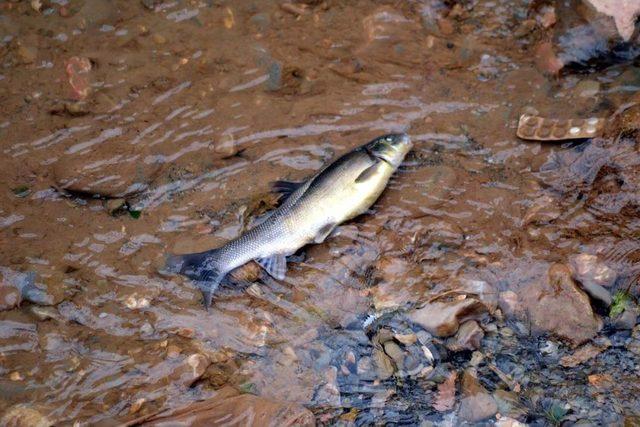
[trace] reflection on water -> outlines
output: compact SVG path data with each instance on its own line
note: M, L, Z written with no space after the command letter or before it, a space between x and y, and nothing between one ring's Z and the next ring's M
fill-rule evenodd
M8 2L0 12L6 123L1 128L3 190L0 196L0 411L27 421L45 417L50 423L157 422L174 409L209 421L230 413L242 420L265 415L277 425L312 419L324 424L449 423L502 417L540 423L556 415L567 421L632 422L636 417L640 336L631 305L617 321L595 295L638 297L638 154L636 140L638 69L628 64L585 75L549 78L530 61L535 37L518 27L532 12L527 1L470 4L424 1L388 5L327 2L115 2L89 0L62 2ZM210 310L203 309L200 292L189 280L163 273L166 254L207 250L237 236L261 213L275 205L268 184L277 179L303 180L340 154L386 131L407 131L417 145L370 212L341 227L323 244L304 248L290 260L287 279L275 282L251 265L239 272L241 285L221 287ZM619 116L607 138L554 145L520 141L514 136L518 116L531 110L548 117ZM571 370L561 360L592 339L602 354ZM64 66L73 55L91 64L82 78ZM458 385L451 406L444 400L446 383L456 371ZM479 409L472 397L479 393L487 404Z

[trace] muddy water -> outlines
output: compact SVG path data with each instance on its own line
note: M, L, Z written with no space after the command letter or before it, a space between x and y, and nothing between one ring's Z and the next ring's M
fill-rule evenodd
M628 350L632 333L610 328L607 311L593 302L596 314L568 332L548 323L562 323L562 303L537 337L535 305L550 292L526 292L548 276L549 267L585 253L600 256L620 275L610 292L626 285L637 298L632 257L638 250L638 150L632 139L609 138L573 143L543 144L518 140L514 132L521 112L567 118L607 117L631 101L640 84L640 71L627 63L587 75L547 76L533 64L530 41L513 35L528 10L528 2L480 2L456 18L434 25L426 4L365 1L283 5L269 1L70 1L45 1L39 10L26 1L0 3L1 98L0 265L6 287L22 285L22 303L15 305L8 290L0 317L0 413L22 404L58 424L124 422L215 396L224 388L308 407L320 423L382 423L457 422L457 412L438 411L432 406L446 373L477 365L484 385L491 393L506 386L489 366L496 366L519 382L516 398L523 410L511 417L538 423L550 420L548 401L557 402L572 418L619 422L637 415L638 354ZM274 206L268 182L278 179L301 180L342 153L386 131L408 131L416 148L371 212L346 225L324 244L306 248L291 262L288 277L280 283L261 275L254 285L222 288L209 311L203 309L200 292L186 279L160 273L166 254L206 250L238 235L256 215ZM372 331L379 323L411 334L421 330L404 315L459 285L461 279L484 281L490 297L522 295L516 306L535 320L507 316L504 307L481 321L486 335L478 352L493 363L479 364L470 351L439 355L435 377L384 380L372 365ZM595 361L570 370L558 366L558 358L594 336L609 338L613 346ZM609 375L609 388L594 387L588 375ZM597 85L596 93L585 92L583 80ZM258 272L251 268L243 273L253 280Z

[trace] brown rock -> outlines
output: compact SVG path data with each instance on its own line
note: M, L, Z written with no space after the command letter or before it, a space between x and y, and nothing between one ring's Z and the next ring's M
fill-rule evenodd
M534 53L536 65L541 71L546 72L550 74L557 74L564 66L563 62L558 58L553 50L551 42L546 41L539 44L535 49Z
M462 398L458 414L462 419L471 422L477 422L494 416L498 410L497 404L492 395L479 383L474 369L468 369L464 371L462 378Z
M146 417L140 420L142 426L181 425L188 425L192 427L219 425L226 423L233 419L236 425L275 425L284 427L291 426L315 426L315 418L310 411L297 404L275 401L249 394L239 395L237 391L228 386L218 391L213 398L158 415L150 418Z
M504 291L499 294L499 298L498 303L499 307L506 316L524 317L525 312L517 293L510 291Z
M409 318L416 323L432 334L441 337L447 337L455 334L458 330L460 323L468 320L481 318L487 312L487 308L478 300L471 298L467 298L461 301L443 302L436 302L428 303L421 308L410 313Z
M574 367L595 357L611 345L609 340L606 339L597 344L593 343L587 343L576 350L573 354L565 356L560 359L560 365L567 367Z
M616 272L598 259L598 256L584 253L570 257L570 265L572 274L574 279L579 281L584 284L588 284L592 283L604 287L611 287L616 281L618 276Z
M447 340L446 347L452 351L475 350L479 349L481 341L484 336L484 332L477 322L474 320L470 320L463 323L454 337Z
M8 409L0 419L0 425L11 427L49 427L55 424L50 420L37 409L23 404L19 404Z
M19 305L21 301L21 294L20 290L16 287L10 284L4 282L0 282L0 311L9 310Z
M568 267L562 264L553 264L548 271L548 277L544 280L530 284L521 293L523 303L533 331L551 333L570 342L574 346L581 344L595 336L602 327L602 322L593 312L589 298L583 291L578 288L571 278L571 272Z

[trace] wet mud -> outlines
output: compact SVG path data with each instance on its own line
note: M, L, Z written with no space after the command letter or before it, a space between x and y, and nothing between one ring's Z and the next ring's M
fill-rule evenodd
M46 0L0 2L0 150L0 423L18 425L150 425L190 418L193 426L230 422L279 425L485 424L496 425L583 423L634 425L639 422L640 330L638 315L640 154L638 147L640 70L630 52L574 73L553 55L573 48L556 40L577 18L564 21L565 8L546 2L510 1L463 2L413 1L169 1ZM388 131L407 131L416 146L370 212L344 225L323 244L306 247L290 259L287 279L275 282L251 264L236 273L245 284L220 288L209 311L203 308L201 292L187 279L162 272L167 254L204 251L239 235L257 216L276 205L269 182L282 179L302 181L337 156ZM605 117L601 137L545 142L520 140L516 134L522 114L573 123Z

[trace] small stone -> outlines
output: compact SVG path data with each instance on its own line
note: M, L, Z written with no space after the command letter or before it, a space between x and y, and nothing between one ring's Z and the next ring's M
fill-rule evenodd
M558 218L562 212L558 200L548 195L544 195L535 199L524 215L523 222L525 225L532 224L540 225L541 224L547 224Z
M557 57L553 49L551 42L545 41L537 46L534 51L534 55L536 60L536 64L539 69L544 72L555 75L564 67L564 63Z
M480 351L474 351L472 354L471 360L469 362L470 366L475 367L479 366L483 361L484 361L485 357Z
M500 291L498 304L503 313L507 316L514 316L519 317L524 314L524 310L516 292L510 291L505 291L501 293Z
M162 0L141 0L142 5L147 9L150 10L154 10L156 6L162 3Z
M131 406L129 412L130 414L134 414L140 411L140 410L146 401L146 399L144 398L138 398Z
M556 23L557 19L555 8L552 6L542 6L536 19L543 29L547 29L551 27Z
M404 369L404 364L405 354L399 346L393 341L388 341L384 343L384 349L386 354L394 361L396 366L398 370Z
M169 345L168 344L166 353L168 358L170 358L174 359L180 356L181 350L178 346L174 345Z
M201 377L203 375L210 363L206 356L197 353L190 355L187 359L187 364L191 367L194 380Z
M118 198L116 199L111 199L107 200L106 204L106 208L109 214L112 215L116 214L119 211L124 208L126 204L126 200L122 198Z
M462 324L455 336L447 340L446 344L445 344L448 349L455 352L466 350L476 350L480 348L480 344L484 336L484 332L477 322L473 319Z
M4 282L0 282L0 311L9 310L19 305L21 301L21 294L20 290L16 287Z
M166 43L166 39L163 35L158 33L154 33L152 36L153 41L157 44L161 45Z
M233 135L229 133L223 133L220 137L218 141L213 143L213 148L214 152L218 154L223 158L228 158L233 156L238 153L238 149L235 143L235 139Z
M581 97L590 97L594 96L598 94L600 90L600 83L596 81L592 80L584 80L577 84L575 88L576 93Z
M35 62L37 58L37 52L38 54L37 48L19 43L16 49L16 55L19 63L24 64L31 64Z
M437 20L437 25L440 33L445 36L448 36L454 33L455 29L452 20L448 18L443 17L438 19Z
M460 322L472 319L478 319L484 316L488 309L480 302L473 298L467 298L461 301L443 302L436 302L428 303L421 308L410 313L409 318L430 333L440 337L447 337L456 333L459 327Z
M632 330L636 324L638 316L640 311L638 306L635 302L628 300L625 305L624 311L616 317L613 321L613 325L616 329L621 330Z
M394 338L399 342L404 345L410 345L414 344L417 340L417 335L413 333L405 334L396 334L398 333L394 334Z
M462 379L462 391L463 397L460 404L458 414L463 420L471 422L478 422L494 416L498 411L498 407L495 400L479 382L474 371L468 369L464 371Z
M373 353L373 359L375 363L377 375L380 380L385 380L392 376L395 371L391 358L383 351L379 349L374 348Z
M11 381L22 381L24 378L18 371L14 371L10 373L9 377Z
M9 427L50 427L56 424L46 417L38 410L23 404L18 404L7 409L0 419L0 425Z
M48 270L42 273L36 283L36 281L26 284L22 289L22 299L29 301L35 304L49 306L58 304L64 300L66 286L64 282L64 274L54 270Z
M357 367L357 374L361 376L367 374L371 372L373 367L371 358L367 356L364 356L358 360Z
M64 102L64 112L71 116L82 116L86 115L90 113L89 105L85 102L81 101L76 101L72 102Z

